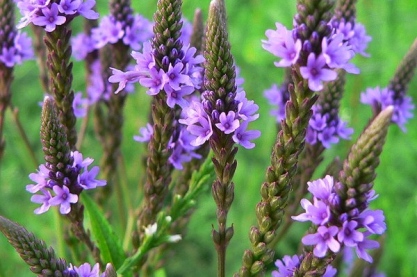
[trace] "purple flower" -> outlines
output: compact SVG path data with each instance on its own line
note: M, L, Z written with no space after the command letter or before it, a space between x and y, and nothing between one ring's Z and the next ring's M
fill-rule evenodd
M179 105L182 108L188 106L188 102L182 97L192 94L195 91L194 86L183 86L178 90L174 90L170 87L166 87L168 86L166 84L164 87L167 95L167 105L173 109L175 105Z
M239 144L243 146L243 147L247 149L251 149L255 147L255 145L251 140L255 139L259 137L260 137L261 133L259 130L246 130L248 125L248 121L245 121L241 122L239 127L235 130L232 138L234 142Z
M96 2L95 0L87 0L83 2L82 2L78 9L78 13L87 19L94 20L99 18L99 14L95 11L94 11L93 7L95 6Z
M97 49L101 48L108 43L114 44L120 40L124 35L123 26L121 22L117 21L111 16L104 16L101 21L99 27L92 29L92 38Z
M65 23L67 21L66 20L65 16L60 16L58 12L58 4L54 3L52 3L50 7L51 8L46 7L41 9L42 15L38 15L32 19L32 23L35 25L40 26L44 26L46 32L50 32L54 31L57 25L61 25Z
M367 229L370 233L375 234L382 234L384 233L386 229L385 218L382 210L365 210L360 214L358 219L359 223Z
M52 206L60 205L60 213L63 214L68 214L71 210L71 203L75 203L78 202L78 195L70 193L69 189L65 186L61 187L57 185L56 184L53 188L54 193L55 192L56 196L49 200L49 204Z
M375 111L383 110L389 106L394 106L394 113L392 117L392 121L400 127L403 132L407 131L404 125L405 125L408 120L413 117L412 109L415 109L411 99L409 96L401 95L396 98L394 91L390 90L387 88L379 89L381 88L377 87L373 89L369 87L365 92L361 94L361 101L362 103L370 105L373 109Z
M279 122L283 119L285 118L285 104L284 95L285 91L282 87L278 88L276 84L273 84L270 88L264 91L264 95L272 106L276 109L271 110L270 114L275 117L277 122Z
M191 140L191 145L196 146L202 145L205 142L210 138L213 133L210 117L209 119L207 116L201 116L197 118L197 122L194 123L188 126L187 129L190 133L196 137L192 142Z
M316 111L315 111L309 122L309 127L310 127L317 131L322 131L326 128L328 119L328 115L327 114L323 115Z
M142 53L140 52L132 51L131 55L135 60L137 64L135 67L137 71L147 71L155 66L155 62L154 57L152 53L152 47L150 42L144 42L143 45Z
M350 49L351 48L344 43L343 42L344 35L339 33L332 36L331 40L324 38L322 42L322 54L326 61L327 65L331 68L341 68L346 70L347 72L357 74L359 73L359 69L352 65L347 62L354 56L354 52Z
M112 75L109 77L108 81L111 83L119 83L118 89L115 92L116 94L123 90L126 87L127 83L132 83L138 81L142 77L143 77L144 72L130 71L124 72L120 70L113 68L109 67L112 71Z
M366 251L368 249L374 249L379 247L379 243L377 241L371 240L364 238L364 240L360 242L357 243L356 248L356 252L358 257L370 263L372 263L373 259L372 258ZM365 233L365 236L367 236L367 233Z
M80 277L98 277L100 276L99 271L99 265L98 263L93 266L93 268L91 268L91 265L87 263L84 263L78 267L74 266L73 269L71 266L70 269L75 271L78 275ZM104 276L105 274L101 275Z
M143 127L139 129L139 136L134 136L134 140L140 142L148 142L152 136L153 134L153 126L149 123L147 123L146 127Z
M329 264L326 268L326 270L323 276L324 277L332 277L336 276L337 272L337 269L336 269L330 265Z
M302 238L302 243L305 245L315 245L313 252L315 256L320 258L325 256L328 249L336 253L340 250L340 245L338 241L334 237L338 232L338 228L334 226L327 227L325 226L319 226L316 234L308 234Z
M90 36L87 35L83 33L81 33L77 35L73 37L72 37L71 41L72 49L72 53L75 59L77 60L81 60L85 59L85 57L95 49L94 43Z
M41 189L42 195L37 194L32 196L31 199L32 202L42 204L41 207L38 208L34 210L35 215L36 214L40 214L44 213L49 210L50 206L51 206L50 201L52 198L52 196L49 190L43 189Z
M31 173L29 176L30 179L36 183L37 184L31 184L26 186L26 190L31 193L35 193L44 188L47 187L48 183L49 175L49 171L45 166L44 164L41 164L37 173Z
M307 182L308 187L308 191L316 198L320 200L327 201L333 191L334 181L333 177L329 175L326 175L325 178L316 180L315 181Z
M177 63L175 66L169 65L168 70L163 76L165 86L169 86L173 90L180 90L181 86L181 84L184 84L188 86L193 86L189 76L184 74L182 74L182 72L184 65L181 63Z
M324 68L326 64L325 58L321 54L316 58L315 53L310 53L308 57L307 66L300 67L300 72L303 78L308 80L308 84L309 88L313 91L319 91L323 89L322 81L332 81L336 79L337 75L334 71L330 69Z
M373 39L372 38L366 34L366 32L365 27L361 24L356 22L355 25L354 30L354 34L352 38L350 38L349 43L354 51L359 54L366 57L369 57L369 54L365 52L369 42Z
M226 134L229 134L234 132L239 126L239 121L240 120L236 119L236 115L235 112L231 111L230 110L227 114L223 112L220 114L219 119L220 122L215 124L216 126L217 127Z
M256 120L259 116L257 112L259 108L259 106L255 104L253 100L249 101L246 97L246 92L242 90L236 94L236 96L235 100L239 101L237 115L239 118L245 121L252 121Z
M83 174L79 175L79 181L78 179L79 184L82 188L87 190L89 189L93 189L99 186L105 186L107 182L104 180L97 180L95 179L97 176L99 172L99 168L98 166L94 166L89 172L85 167Z
M294 220L301 221L312 221L314 224L319 225L323 225L327 223L330 219L331 214L330 211L330 207L322 201L318 200L319 199L314 198L314 205L309 201L306 199L302 199L300 203L303 208L304 208L306 212L297 216L292 216L293 221Z
M87 114L88 106L89 102L88 99L84 99L82 98L82 94L81 92L77 92L74 97L73 104L74 115L79 118L85 117Z
M126 26L125 30L125 34L123 37L123 43L130 46L133 50L137 51L141 49L143 43L148 40L152 38L153 34L152 28L152 24L149 20L142 16L138 14L134 15L134 20L131 26Z
M61 0L58 6L59 13L60 12L64 14L69 15L75 14L78 10L78 9L82 2L82 0Z
M150 76L141 78L140 79L139 81L141 85L148 88L147 94L150 95L155 95L159 93L163 88L165 84L163 76L164 76L164 71L161 69L159 70L154 67L152 67L149 71Z
M336 129L333 127L329 127L318 133L317 137L318 139L326 149L331 147L331 144L335 144L338 143L339 139L337 136Z
M75 152L72 152L73 162L73 166L76 166L80 168L86 168L90 165L91 165L94 160L95 159L89 158L85 158L84 160L82 153L77 151L73 151Z
M355 229L359 226L357 222L352 220L353 221L346 221L344 222L342 227L338 234L338 238L339 242L343 243L347 246L349 247L353 247L357 245L357 243L363 241L364 237L363 233L360 232Z
M282 262L281 260L277 260L276 259L275 266L279 269L277 270L272 271L272 277L285 277L292 276L295 271L299 266L300 264L300 260L298 256L297 255L291 256L286 255L282 258Z
M1 62L6 66L10 68L14 66L16 64L20 63L20 57L15 55L16 51L17 50L13 47L8 48L4 46L0 54L0 62Z
M278 67L287 67L293 64L298 60L302 45L301 40L294 40L292 33L286 29L282 24L276 23L277 30L266 30L266 36L268 37L268 41L263 41L263 48L281 59L281 61L273 63Z
M347 123L346 122L339 119L336 132L338 136L342 138L342 139L349 140L354 131L353 128L351 128L347 127Z

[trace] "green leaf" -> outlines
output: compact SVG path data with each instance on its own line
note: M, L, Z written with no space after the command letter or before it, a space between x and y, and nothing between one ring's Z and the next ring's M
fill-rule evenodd
M126 258L126 255L118 238L112 228L110 224L106 219L100 209L88 195L84 193L81 195L83 203L89 216L93 235L98 245L104 262L106 263L110 263L115 266L116 269L120 267L123 263ZM125 276L131 276L129 272Z

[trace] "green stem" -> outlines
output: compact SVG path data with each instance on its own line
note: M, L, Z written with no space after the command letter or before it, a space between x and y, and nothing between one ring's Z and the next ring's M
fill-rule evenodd
M18 108L16 108L12 106L10 106L10 107L12 111L13 118L15 125L16 126L21 137L28 151L29 155L30 158L35 166L36 168L39 164L39 162L32 147L24 129L19 118L19 114L18 116L19 111Z

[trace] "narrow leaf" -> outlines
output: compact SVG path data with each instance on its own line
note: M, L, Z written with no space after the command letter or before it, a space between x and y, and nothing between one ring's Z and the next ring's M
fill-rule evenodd
M119 268L123 263L126 258L126 255L118 238L112 228L110 224L106 219L100 209L88 195L84 193L81 196L84 205L89 216L93 235L98 245L104 262L106 263L110 263L116 267L114 268Z

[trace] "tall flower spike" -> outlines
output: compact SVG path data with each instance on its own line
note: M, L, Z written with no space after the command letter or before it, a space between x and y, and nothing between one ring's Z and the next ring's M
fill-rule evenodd
M321 40L330 34L330 28L327 27L332 15L331 11L335 2L331 0L298 0L297 5L298 14L293 18L296 25L295 35L302 40L304 45L296 62L292 67L292 73L293 85L289 86L290 99L286 105L286 117L281 122L281 128L272 152L271 163L266 173L266 180L261 187L261 200L256 206L258 225L251 228L250 235L251 249L244 252L242 266L237 276L251 276L265 273L267 265L273 261L274 249L268 246L274 239L278 228L284 216L284 210L287 204L292 181L297 168L298 158L304 147L307 127L312 114L311 109L317 98L309 87L309 82L301 76L300 68L307 66L309 55L315 55L311 52L321 53Z
M122 140L122 130L124 118L123 115L123 109L127 94L124 90L122 93L116 94L111 93L106 105L108 108L106 122L103 129L105 133L102 138L104 151L101 164L105 178L110 181L110 185L105 188L99 196L99 201L103 201L110 193L112 189L119 162L120 154L120 147ZM130 47L122 42L122 38L119 38L116 43L110 45L106 45L106 49L102 49L102 60L114 67L125 71L130 59L129 51ZM112 0L110 3L110 10L112 18L123 24L122 29L125 30L133 24L133 13L130 0ZM105 85L107 83L107 78L110 74L108 67L103 65ZM113 85L112 90L115 91L115 85ZM106 55L111 53L110 58Z
M11 99L11 95L10 88L13 76L13 67L9 67L1 57L1 56L5 56L5 49L9 49L6 47L13 42L10 39L13 32L14 20L14 9L12 0L7 0L0 3L0 69L0 161L2 158L5 146L5 142L3 139L3 128L5 113L9 105Z
M379 155L381 154L387 132L388 127L392 117L394 108L391 106L384 110L376 117L359 138L357 142L353 145L347 158L344 163L343 168L339 176L339 180L343 185L335 190L341 199L342 210L346 212L354 208L357 208L363 210L366 204L367 195L373 187L370 184L375 180L375 171L379 163ZM345 204L350 198L355 199L356 205L354 207Z
M70 151L70 147L68 142L66 133L59 120L55 106L54 100L48 97L46 97L44 101L42 110L41 135L42 148L43 150L46 163L46 168L53 174L50 174L55 181L63 180L62 175L66 177L72 177L69 171L67 172L68 168L72 165L73 161Z
M235 112L237 109L235 74L235 70L233 58L230 51L230 45L228 41L228 34L226 29L224 3L222 0L213 0L210 4L206 36L206 43L204 51L204 55L206 60L205 65L203 105L208 116L209 122L212 126L213 133L209 141L210 146L214 153L213 162L215 167L216 179L212 186L212 194L217 206L217 212L218 230L212 230L212 236L218 256L218 276L225 276L225 267L226 249L228 244L234 233L233 227L227 227L227 215L232 203L234 196L234 184L232 180L237 164L235 157L238 149L234 144L231 132L237 129L239 123L235 116Z
M148 155L146 173L147 178L144 191L145 195L144 204L140 213L138 221L138 230L143 230L143 228L155 222L156 215L162 208L163 203L168 191L168 186L171 180L171 174L173 167L168 161L172 151L168 146L173 130L173 123L175 119L175 112L167 104L166 97L166 93L160 92L153 97L151 112L153 124L153 134L148 145ZM159 0L157 4L157 9L154 15L154 37L152 41L153 55L156 65L161 69L168 73L169 63L164 61L168 59L174 65L182 48L182 44L179 39L181 34L181 11L182 1L176 0Z
M77 133L75 128L76 120L73 108L74 93L71 88L73 79L72 70L72 62L70 62L71 54L71 46L70 42L71 32L67 23L63 25L57 26L53 32L46 32L44 41L48 50L47 58L48 74L50 79L49 84L49 93L54 96L59 113L60 119L62 123L65 127L70 147L74 150L77 139Z
M65 260L57 258L52 248L48 248L43 241L36 238L33 233L28 232L25 228L1 216L0 217L0 230L5 236L21 257L30 267L31 271L39 276L54 276L73 277L78 276L68 271L68 266Z
M375 171L379 163L379 155L381 154L393 112L393 107L391 106L381 112L364 131L357 141L352 147L348 156L344 163L343 169L339 175L339 181L334 187L338 200L334 212L338 219L344 213L348 218L351 216L355 217L366 209L370 201L374 198L371 190L373 182L375 178ZM332 262L335 257L333 252L321 258L315 256L312 251L307 251L295 272L293 276L301 277L304 276L322 276L328 264ZM357 240L357 253L363 258L372 261L364 252L365 249L378 247L377 243L366 239L362 237ZM318 196L318 185L315 190L309 189ZM303 238L307 241L312 235L308 235ZM352 230L349 231L343 235L353 234ZM349 241L344 241L347 246ZM335 253L338 249L334 249ZM338 239L341 239L339 234Z

